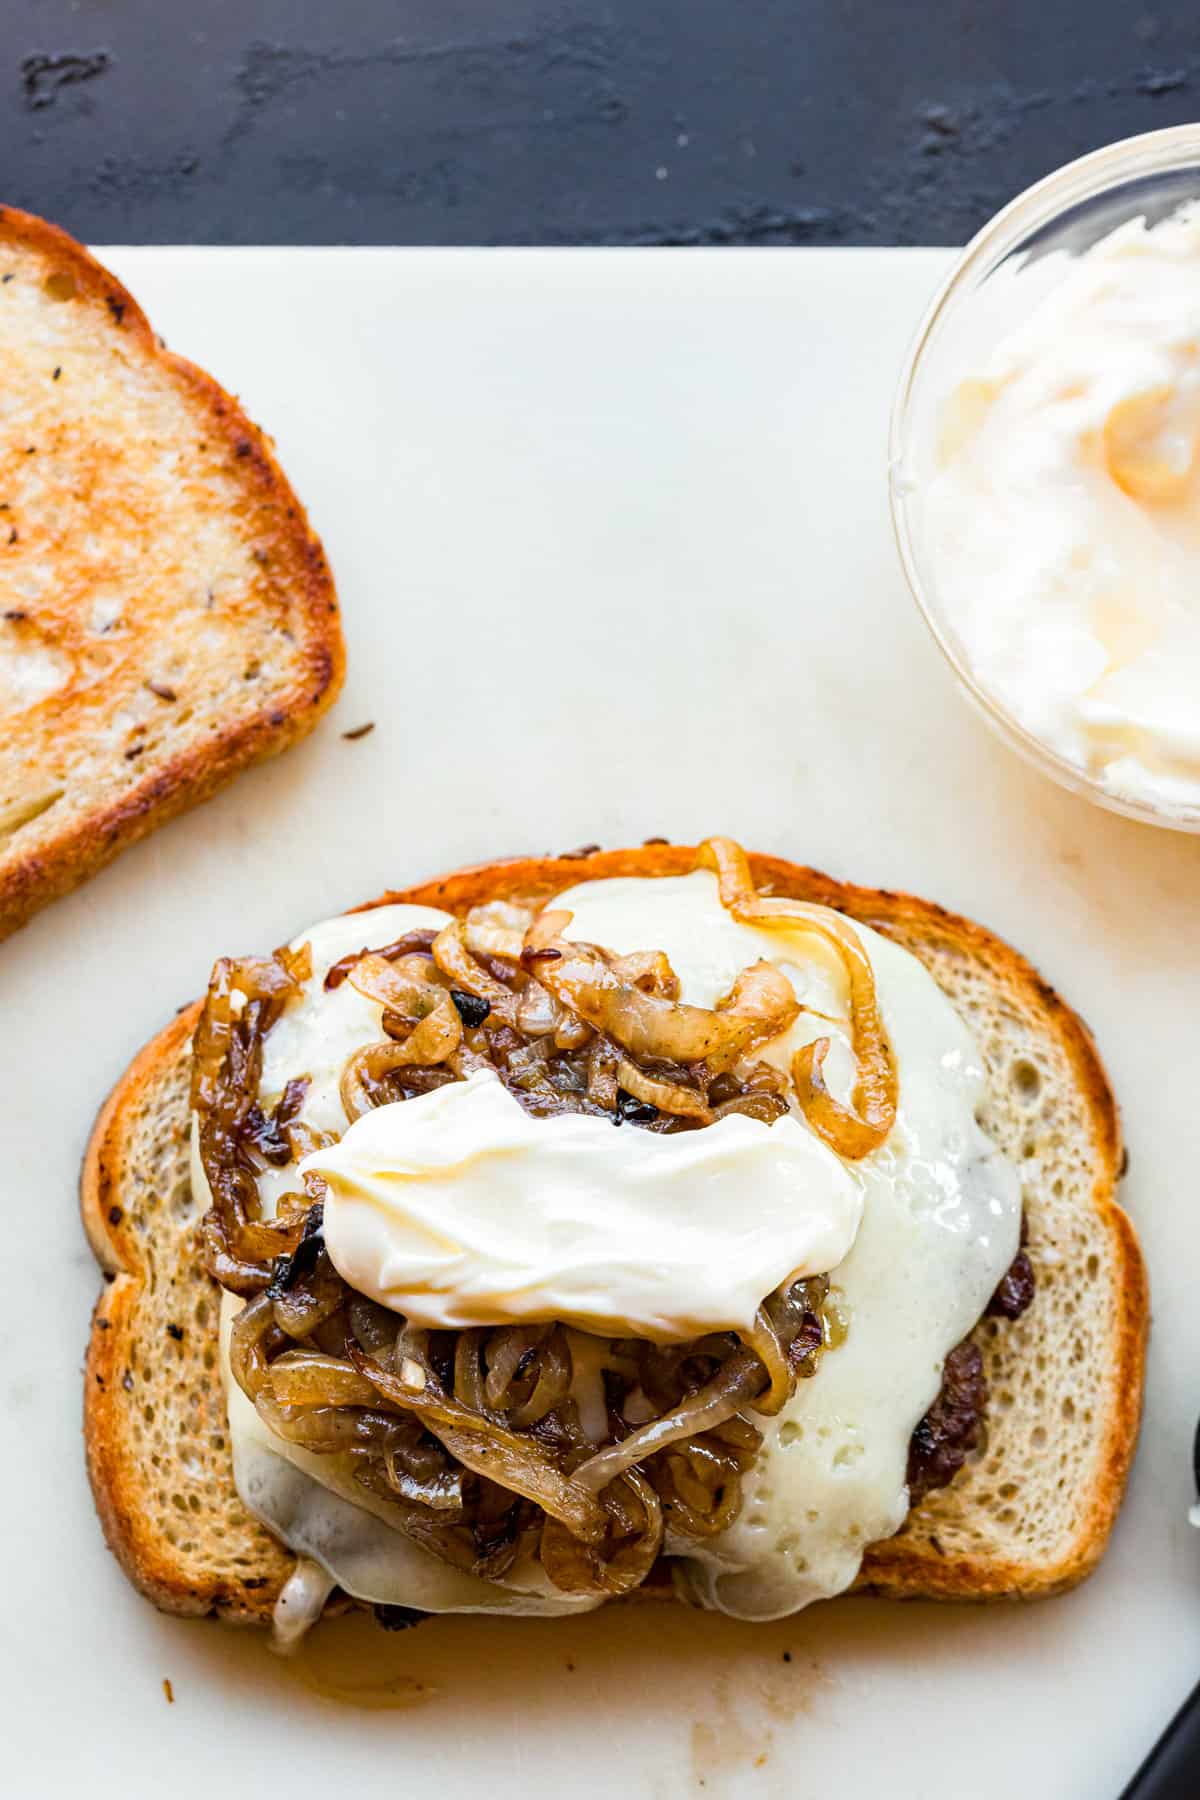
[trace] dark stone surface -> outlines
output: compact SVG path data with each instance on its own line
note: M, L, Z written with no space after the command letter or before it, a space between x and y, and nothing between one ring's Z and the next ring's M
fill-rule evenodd
M0 69L0 193L95 241L539 243L896 243L961 241L1011 194L1061 162L1119 136L1191 119L1200 113L1200 11L1194 2L1147 8L1117 0L559 0L203 0L4 0L4 53Z

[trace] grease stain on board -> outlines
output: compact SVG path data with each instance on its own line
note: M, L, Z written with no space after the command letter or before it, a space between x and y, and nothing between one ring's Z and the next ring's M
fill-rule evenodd
M438 1695L438 1685L413 1670L414 1659L407 1645L397 1642L359 1612L325 1620L311 1632L283 1666L316 1698L356 1710L379 1711L407 1710L424 1705Z
M198 1663L212 1663L206 1679L254 1691L256 1707L288 1716L300 1729L306 1712L332 1722L338 1713L406 1711L424 1735L457 1729L469 1718L474 1742L506 1742L518 1717L523 1738L556 1746L575 1735L598 1751L613 1731L631 1730L633 1744L652 1751L642 1790L667 1800L698 1793L719 1800L734 1791L807 1800L801 1759L806 1718L828 1725L828 1707L838 1705L843 1680L832 1673L819 1636L807 1619L752 1626L670 1604L634 1601L575 1618L540 1620L464 1615L433 1617L402 1633L382 1632L368 1615L357 1610L323 1621L294 1657L272 1655L264 1635L214 1631L202 1621L188 1631Z
M693 1721L690 1732L691 1777L696 1791L718 1797L734 1786L741 1787L745 1776L773 1769L761 1791L781 1791L798 1800L803 1799L794 1762L781 1769L775 1731L812 1712L835 1683L818 1658L786 1654L777 1658L746 1658L742 1668L717 1678L702 1716Z

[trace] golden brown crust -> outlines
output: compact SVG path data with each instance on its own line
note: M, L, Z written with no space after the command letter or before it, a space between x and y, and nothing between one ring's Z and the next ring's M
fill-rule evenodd
M936 1554L906 1534L869 1548L858 1585L860 1591L895 1598L970 1600L1032 1598L1065 1590L1088 1574L1104 1552L1122 1497L1139 1429L1149 1305L1144 1263L1132 1225L1114 1197L1123 1157L1118 1111L1092 1038L1083 1023L1018 952L975 923L913 896L851 885L777 858L752 855L749 863L760 889L828 904L917 950L936 941L985 966L998 981L1021 992L1024 1003L1068 1057L1087 1108L1095 1163L1094 1203L1111 1236L1121 1299L1111 1352L1111 1399L1106 1436L1090 1507L1075 1537L1055 1563L1041 1566ZM461 870L402 890L389 891L358 911L396 902L424 903L457 914L492 898L544 899L581 880L688 873L696 864L693 848L655 843L641 848L555 858L516 858ZM109 1192L119 1190L123 1125L139 1094L190 1031L191 1012L176 1022L143 1051L104 1108L89 1146L83 1174L83 1205L89 1236L102 1263L127 1270L126 1285L136 1282L136 1249L111 1232L104 1218ZM170 1561L149 1544L131 1542L132 1522L120 1504L122 1470L111 1386L92 1393L93 1360L112 1348L97 1348L95 1328L90 1356L87 1419L89 1470L108 1541L137 1585L169 1610L182 1610L172 1589ZM111 1319L113 1340L131 1316L120 1276L96 1312ZM244 1597L265 1617L280 1580L278 1569L268 1590ZM208 1607L185 1610L221 1610L215 1596ZM239 1617L253 1617L253 1607L242 1606ZM105 1375L112 1364L96 1362L96 1370Z
M1100 1208L1115 1239L1122 1274L1120 1315L1115 1327L1113 1384L1107 1434L1088 1509L1078 1531L1057 1562L1039 1565L1031 1574L1028 1564L936 1555L904 1534L869 1548L855 1590L893 1599L920 1598L967 1601L1041 1598L1067 1591L1088 1576L1103 1556L1122 1501L1140 1427L1149 1309L1148 1283L1140 1246L1128 1215L1111 1200Z
M184 1051L203 1004L197 1001L182 1009L137 1055L104 1102L94 1124L81 1169L80 1200L82 1222L94 1255L107 1275L143 1276L143 1251L124 1207L120 1205L124 1145L129 1135L133 1116L165 1067Z
M126 1153L139 1114L167 1069L183 1056L200 1010L199 1001L183 1011L141 1051L102 1107L87 1147L81 1177L81 1213L89 1242L108 1279L94 1310L85 1369L84 1430L88 1472L105 1539L133 1584L162 1610L185 1616L214 1613L234 1623L269 1624L273 1603L294 1559L261 1533L258 1564L238 1578L214 1571L201 1581L190 1580L144 1500L148 1472L131 1457L127 1427L130 1398L130 1366L140 1342L139 1311L147 1271L144 1249L126 1201ZM213 1405L224 1411L219 1378L214 1378Z
M275 754L309 732L336 697L343 680L345 657L336 592L324 552L265 435L209 374L162 346L134 298L84 247L58 227L13 207L0 207L0 250L13 245L36 255L74 282L77 297L103 307L111 328L135 354L167 371L204 424L207 442L223 446L244 500L246 526L253 526L255 543L270 559L274 581L288 591L298 624L293 669L287 686L270 688L258 713L240 718L182 749L114 799L70 820L60 832L0 870L0 939L18 928L46 903L69 892L149 831L211 796L244 767ZM70 731L79 696L71 688L43 703L47 728Z

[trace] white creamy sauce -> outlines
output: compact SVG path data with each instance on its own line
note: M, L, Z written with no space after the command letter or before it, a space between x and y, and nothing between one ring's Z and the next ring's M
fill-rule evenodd
M773 1125L735 1114L699 1131L660 1136L584 1114L533 1118L489 1070L426 1095L372 1109L354 1122L337 1145L310 1154L300 1168L325 1179L324 1238L331 1261L349 1285L421 1326L437 1329L555 1320L595 1333L682 1342L710 1331L750 1329L763 1298L792 1277L821 1273L840 1261L854 1241L862 1210L862 1183L804 1124L789 1116Z
M865 927L858 927L874 968L879 1001L899 1068L900 1102L896 1126L880 1152L841 1171L865 1200L857 1238L831 1275L850 1325L846 1341L827 1355L776 1420L755 1419L765 1437L737 1522L717 1540L671 1544L685 1584L702 1604L748 1619L780 1616L850 1585L866 1545L896 1530L908 1509L905 1473L910 1434L936 1394L946 1353L971 1329L1018 1247L1020 1200L1016 1176L974 1122L985 1078L969 1032L918 960ZM339 1457L314 1457L273 1437L228 1375L227 1323L238 1302L225 1300L222 1338L237 1486L246 1504L298 1552L316 1560L356 1597L435 1611L574 1612L596 1604L557 1592L534 1563L516 1567L500 1585L452 1571L385 1522L387 1507L358 1488ZM840 965L820 941L796 929L741 926L721 908L713 876L700 871L686 877L582 883L555 902L575 913L568 935L622 952L665 949L688 1002L711 1007L746 966L765 954L787 973L805 1010L790 1031L761 1053L784 1068L799 1045L823 1034L835 1038L827 1065L832 1089L845 1098L854 1071L845 1026L846 998ZM331 1130L345 1130L336 1081L346 1055L380 1035L380 1009L342 987L326 995L322 976L341 955L445 918L431 909L398 907L330 922L295 941L312 943L314 972L303 999L268 1036L261 1095L268 1101L299 1073L314 1076L303 1115ZM721 1233L725 1261L740 1266L749 1197ZM690 1141L605 1127L611 1141L671 1145ZM810 1134L798 1116L761 1131ZM273 1193L298 1184L294 1167L273 1175ZM580 1400L597 1376L580 1356ZM813 1163L828 1193L829 1171Z
M1024 282L1038 298L1028 315L964 373L945 405L934 465L922 485L918 514L936 584L974 674L1024 728L1120 796L1172 810L1200 804L1200 210L1193 206L1152 227L1133 219L1077 258L1063 257L1060 277L1047 289L1047 258L1014 277L1004 292L1019 315Z

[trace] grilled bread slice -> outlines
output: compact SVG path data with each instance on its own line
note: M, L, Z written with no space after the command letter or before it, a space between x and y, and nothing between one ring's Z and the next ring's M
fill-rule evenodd
M68 891L156 825L208 796L245 765L282 749L310 729L337 693L345 663L337 601L323 552L263 435L210 377L162 347L135 301L77 242L42 219L0 208L0 823L0 938L47 902Z
M895 939L924 963L973 1030L991 1078L984 1124L1022 1172L1030 1257L1038 1275L1035 1302L1017 1322L987 1318L976 1329L990 1389L986 1448L944 1489L926 1496L897 1536L869 1549L858 1587L886 1596L970 1600L1038 1597L1070 1587L1091 1571L1105 1548L1121 1499L1139 1426L1148 1307L1146 1277L1133 1227L1113 1198L1123 1162L1117 1111L1093 1043L1082 1023L1017 953L979 927L920 899L842 884L811 870L760 855L749 859L758 887L833 906ZM181 1014L137 1059L100 1113L81 1177L83 1220L108 1282L95 1311L86 1375L85 1430L91 1484L108 1543L135 1584L164 1610L264 1624L294 1560L244 1509L234 1488L217 1347L218 1290L201 1266L188 1172L188 1044L198 1005ZM382 898L435 905L457 915L490 898L543 899L584 878L684 873L695 865L690 849L657 845L578 858L501 861Z

